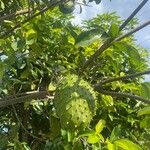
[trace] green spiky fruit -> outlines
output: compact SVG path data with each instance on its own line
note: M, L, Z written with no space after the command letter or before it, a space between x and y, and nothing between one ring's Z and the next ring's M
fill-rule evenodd
M59 9L62 13L67 14L72 13L74 11L75 7L74 6L74 2L72 1L70 1L66 3L62 3L59 5Z
M60 119L61 124L63 128L71 130L81 130L89 126L90 123L95 113L96 106L95 97L95 92L94 92L92 87L90 86L88 82L87 82L75 75L68 75L60 84L56 91L55 96L54 103L56 110L56 112L58 116Z

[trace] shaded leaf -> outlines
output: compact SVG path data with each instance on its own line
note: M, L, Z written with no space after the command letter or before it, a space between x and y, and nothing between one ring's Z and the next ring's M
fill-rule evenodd
M102 29L94 29L87 31L85 31L79 34L75 41L75 44L79 46L85 46L89 45L94 42L98 40L100 40L101 36L101 35L104 31L104 29L100 28Z
M5 70L4 65L4 64L0 62L0 81L2 79L4 74L4 68Z
M113 23L110 28L109 33L109 35L113 38L117 37L119 33L119 26L118 25Z
M83 150L83 145L81 141L82 140L79 140L75 142L73 146L72 150Z
M150 98L150 82L145 82L141 84L141 95L145 98Z
M110 136L110 141L112 142L118 139L121 135L121 127L119 126L116 127L115 126Z
M142 128L146 128L150 129L150 117L148 116L146 116L140 123L140 127Z

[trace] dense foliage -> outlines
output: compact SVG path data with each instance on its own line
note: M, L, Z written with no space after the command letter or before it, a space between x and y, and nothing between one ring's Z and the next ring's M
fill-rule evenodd
M39 150L98 150L142 150L140 149L148 150L150 146L150 109L149 104L145 104L150 96L150 83L144 81L143 77L137 75L138 72L142 72L148 69L148 52L137 44L133 36L128 36L121 40L114 40L137 25L137 20L133 19L121 32L119 28L123 21L114 13L101 14L90 20L83 22L82 26L77 26L72 24L74 6L75 2L62 2L50 0L32 1L29 3L25 0L20 1L16 0L11 1L7 0L0 0L0 31L0 122L0 150ZM83 66L95 52L106 41L112 44L104 51L99 55L86 67ZM80 128L83 119L88 118L83 128L76 129L72 130L72 124L66 125L70 119L70 115L73 119L72 122L77 124ZM33 18L31 18L49 6L53 7ZM12 14L26 8L26 13ZM93 96L96 102L96 107L92 105ZM79 76L80 80L81 84L75 84ZM95 0L95 4L99 4L102 0ZM76 78L69 79L65 78L70 75ZM94 117L89 112L94 111ZM125 75L133 75L131 78ZM125 77L119 80L118 77ZM90 95L94 92L94 96ZM90 108L94 110L86 110ZM82 5L78 2L77 5Z

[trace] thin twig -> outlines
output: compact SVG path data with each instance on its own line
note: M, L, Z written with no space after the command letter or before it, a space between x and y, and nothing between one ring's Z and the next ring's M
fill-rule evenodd
M36 136L32 134L26 129L21 121L22 120L20 120L15 107L16 106L12 105L13 110L16 118L19 123L26 133L35 139L36 139L40 141L45 141L43 139Z
M59 0L61 1L57 1L51 4L51 3L45 7L39 12L30 17L23 21L18 24L11 29L7 32L0 36L0 39L2 39L6 37L16 29L20 27L22 27L20 26L28 22L34 18L42 14L51 8L52 8L58 5L59 3L71 1L69 0Z
M132 93L119 92L109 91L103 90L103 88L101 86L97 87L99 86L95 87L95 90L105 95L109 95L117 97L125 97L126 98L135 99L144 103L149 104L150 104L150 100L148 99L146 99L142 97L136 95L130 94Z
M108 83L120 80L125 80L130 78L134 78L142 75L149 74L150 74L150 70L146 70L148 71L145 71L133 74L125 76L113 78L108 79L100 81L100 82L95 85L96 86Z

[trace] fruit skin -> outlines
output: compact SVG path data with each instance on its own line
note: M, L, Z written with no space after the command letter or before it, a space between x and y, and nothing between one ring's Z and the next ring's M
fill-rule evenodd
M72 13L73 12L75 8L74 3L73 1L70 1L66 3L62 3L59 5L59 9L62 13L67 14Z
M76 75L68 75L59 85L56 91L55 96L54 103L56 110L56 112L60 120L62 128L72 130L82 130L89 126L90 123L95 113L96 105L96 100L95 102L96 97L92 87L89 84L89 83L80 78Z

